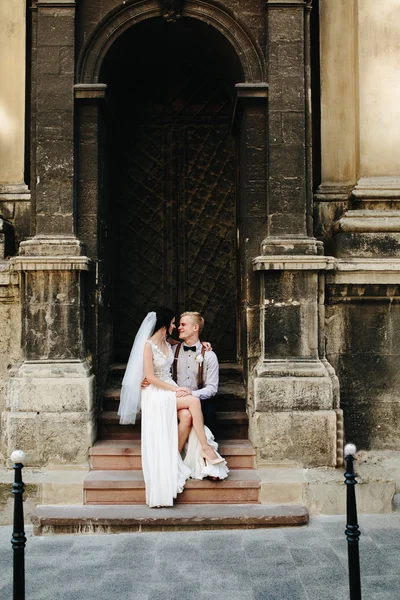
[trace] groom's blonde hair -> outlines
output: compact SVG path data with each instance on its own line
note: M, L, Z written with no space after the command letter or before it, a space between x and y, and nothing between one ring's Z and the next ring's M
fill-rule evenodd
M181 317L190 317L192 320L193 324L197 324L199 327L199 332L203 331L204 325L204 320L200 313L198 312L188 311L181 314Z

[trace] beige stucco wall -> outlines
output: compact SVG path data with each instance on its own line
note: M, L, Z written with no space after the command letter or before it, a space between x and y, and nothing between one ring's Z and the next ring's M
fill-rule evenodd
M0 185L22 183L24 175L24 138L25 98L25 0L1 0L0 5Z
M400 142L400 0L384 0L380 2L373 0L358 0L359 85L360 89L359 97L360 117L360 177L367 177L400 174L400 162L399 158Z

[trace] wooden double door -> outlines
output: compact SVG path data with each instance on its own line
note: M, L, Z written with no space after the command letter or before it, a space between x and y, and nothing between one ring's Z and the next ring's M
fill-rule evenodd
M184 309L202 312L206 322L203 338L211 341L221 361L235 361L237 357L237 337L236 211L234 141L225 115L218 119L218 108L214 102L211 116L195 117L192 97L189 112L177 115L176 103L169 112L164 109L153 118L136 116L131 120L126 120L120 129L116 145L114 187L116 194L113 202L115 251L114 256L114 298L113 302L115 359L126 360L139 325L147 312L157 305L164 305L176 310L178 316Z

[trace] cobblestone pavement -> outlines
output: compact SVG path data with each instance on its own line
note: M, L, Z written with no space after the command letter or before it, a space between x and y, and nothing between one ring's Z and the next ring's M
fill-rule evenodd
M133 534L33 537L29 527L27 533L26 568L26 600L224 600L332 600L349 598L347 572L347 547L344 534L345 517L314 517L308 526L296 528L191 532L162 532ZM360 515L361 532L360 547L363 600L395 600L400 598L400 511L389 515ZM0 600L12 600L12 551L10 542L12 527L0 527Z

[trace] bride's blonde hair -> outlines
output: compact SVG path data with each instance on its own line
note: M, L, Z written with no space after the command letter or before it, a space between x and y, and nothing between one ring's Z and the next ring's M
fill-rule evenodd
M198 325L199 327L199 332L203 331L204 325L204 320L202 316L199 312L189 311L188 311L181 314L181 318L186 316L191 318L193 323Z

